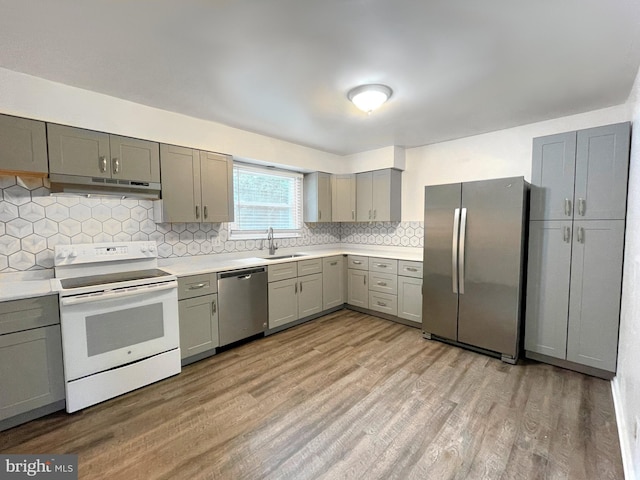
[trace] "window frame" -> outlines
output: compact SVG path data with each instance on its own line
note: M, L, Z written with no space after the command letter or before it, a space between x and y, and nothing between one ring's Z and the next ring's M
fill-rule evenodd
M299 192L298 204L292 207L297 210L298 222L299 228L291 229L273 229L274 234L274 238L297 238L302 237L304 225L304 194L303 190L304 186L304 174L301 172L238 162L233 163L234 174L236 169L267 175L294 178L298 184L296 188ZM238 228L235 219L238 218L236 207L236 185L234 185L234 196L233 200L234 216L234 222L230 222L228 226L229 233L228 240L257 240L266 239L268 234L268 229L262 230L242 230Z

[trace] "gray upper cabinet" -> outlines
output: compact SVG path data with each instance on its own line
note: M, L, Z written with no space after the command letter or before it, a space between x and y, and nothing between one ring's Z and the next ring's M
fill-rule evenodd
M304 198L303 213L305 222L332 222L331 174L320 172L313 172L304 176L304 186L303 184Z
M160 152L162 179L162 201L154 204L154 217L156 222L226 222L233 221L233 162L230 156L171 145L160 144Z
M574 207L574 218L587 220L606 219L625 219L626 208L629 154L630 144L630 124L627 122L618 124L579 131L577 135L576 165Z
M616 367L621 288L624 233L624 220L604 220L602 221L575 221L574 228L568 333L567 360L603 370L614 372Z
M385 169L370 172L358 173L356 176L356 220L360 222L365 221L401 221L401 171L393 169Z
M571 262L571 221L531 221L529 229L529 251L528 258L529 264L527 284L527 303L525 329L525 350L565 360L566 355L567 329L567 317L569 309L569 297Z
M0 115L0 171L7 174L26 174L46 176L48 172L46 134L45 122L4 115Z
M572 217L572 208L574 193L576 132L570 132L538 138L533 139L532 186L530 204L530 220L562 220Z
M342 175L331 175L331 182L332 204L332 221L337 222L352 222L356 221L356 174L344 174Z
M57 174L87 176L99 178L109 178L158 183L160 178L159 145L153 142L54 124L47 124L47 130L49 154L49 167L50 173Z
M617 124L537 138L533 140L533 152L531 207L530 220L593 219L625 219L630 137L630 122Z

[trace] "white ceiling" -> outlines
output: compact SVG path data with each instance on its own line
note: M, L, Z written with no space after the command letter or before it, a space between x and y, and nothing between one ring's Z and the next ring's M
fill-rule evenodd
M390 145L412 147L625 103L640 62L640 2L636 0L133 0L0 0L0 63L2 67L167 110L209 120L344 155ZM347 102L346 91L361 83L385 83L395 91L390 101L369 117Z

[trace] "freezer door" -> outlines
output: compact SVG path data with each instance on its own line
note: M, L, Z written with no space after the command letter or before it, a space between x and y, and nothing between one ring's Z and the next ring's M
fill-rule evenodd
M461 183L425 187L425 203L423 283L423 332L453 340L457 338L458 297L457 266L459 221L460 217Z
M462 184L462 212L466 212L466 219L461 219L459 280L460 286L458 329L458 341L511 356L517 353L519 330L523 244L524 211L526 204L525 186L523 177L510 178L466 183Z

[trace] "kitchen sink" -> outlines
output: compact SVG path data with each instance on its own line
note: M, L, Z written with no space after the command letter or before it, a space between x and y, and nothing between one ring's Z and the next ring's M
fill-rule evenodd
M268 260L266 261L274 260L291 259L295 258L309 256L306 254L291 254L289 255L285 255L269 257L264 257L260 259L263 260Z

